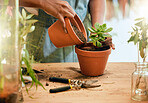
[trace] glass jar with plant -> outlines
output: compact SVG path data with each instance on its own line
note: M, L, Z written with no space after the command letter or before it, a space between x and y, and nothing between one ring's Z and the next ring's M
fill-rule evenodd
M138 63L136 63L136 68L134 72L132 73L131 94L131 98L134 100L141 101L148 100L148 69L147 65L148 67L146 60L147 60L148 44L148 33L147 35L148 26L147 22L145 18L139 18L134 20L138 22L135 25L135 27L132 27L133 31L132 33L131 31L131 36L129 40L127 41L130 42L134 42L134 45L137 45L138 49Z
M11 0L11 2L8 1L10 0L1 0L0 3L0 24L1 22L0 29L0 102L5 103L15 103L17 98L17 95L19 88L20 83L19 82L20 64L19 51L19 43L18 26L18 0Z
M32 69L31 64L31 59L27 50L25 48L25 54L26 55L22 56L21 52L23 49L24 44L26 43L25 38L28 33L33 31L35 28L36 27L32 25L38 20L33 20L30 18L34 15L32 14L27 15L24 9L22 10L22 14L23 15L19 14L18 5L18 0L1 0L0 3L0 24L1 22L0 29L0 103L14 103L18 101L18 94L21 87L21 80L24 82L21 71L22 62L24 62L27 68L27 73L32 79L32 85L35 84L36 86L40 85L44 88L42 84L38 81L34 72ZM28 91L27 87L26 90ZM20 21L20 26L19 24ZM19 27L19 32L18 30Z
M38 85L42 86L43 88L44 89L45 89L43 85L39 82L35 73L31 66L34 60L33 61L33 56L29 55L28 51L25 47L26 43L27 44L26 40L26 36L30 33L34 31L35 29L34 23L35 23L39 20L31 19L34 15L35 14L27 14L25 10L26 9L22 9L22 11L23 12L19 13L19 25L20 23L19 30L19 36L20 44L21 44L20 48L21 54L22 52L20 59L21 57L21 64L20 62L21 66L19 67L22 67L22 63L24 63L23 66L26 66L27 71L26 72L24 75L26 74L26 75L30 76L32 80L32 84L30 88L28 89L32 89L31 88L35 83L36 89ZM20 77L21 75L21 81L25 84L22 73L23 72L19 72L21 73ZM27 86L26 89L27 93L29 93L28 90ZM31 44L30 44L28 45L35 46Z

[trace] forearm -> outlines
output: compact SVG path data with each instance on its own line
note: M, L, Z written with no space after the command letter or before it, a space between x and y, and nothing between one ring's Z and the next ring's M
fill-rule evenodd
M101 24L103 24L103 23L105 16L105 12L106 0L90 0L89 4L91 17L92 26L95 26L93 25L97 22Z
M19 0L19 4L20 6L29 7L41 8L42 6L42 0Z

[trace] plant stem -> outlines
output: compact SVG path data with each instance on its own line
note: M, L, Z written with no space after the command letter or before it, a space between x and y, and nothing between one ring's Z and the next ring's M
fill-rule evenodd
M139 46L137 42L137 47L138 51L137 49L138 53L138 64L139 62Z
M2 74L2 77L0 79L0 92L2 92L4 88L4 76Z
M146 72L144 71L145 69L143 70L143 68L142 68L142 73L140 72L139 77L137 77L137 79L136 79L136 86L135 87L136 87L135 90L139 89L140 82L141 82L142 76L144 76L143 78L144 78L145 87L144 87L146 91L147 86L146 76L145 75L143 75L143 72ZM145 58L143 58L143 63L145 63ZM138 69L139 69L139 68ZM142 74L142 75L141 75Z
M3 91L4 85L4 79L3 68L3 64L1 64L1 49L0 52L0 92Z
M2 23L0 27L0 93L3 91L4 87L4 75L3 71L4 73L3 68L2 59L3 61L2 54L2 49L3 51L2 45L2 41L1 43L2 39L1 41L2 37L2 36L4 32L3 33L4 27L5 23L4 25L5 21L4 17L5 18L6 18L6 14L5 13L7 6L6 6L8 2L10 0L5 0L4 3L5 1L6 5L0 5L2 6L0 10L1 10L1 11L0 15L1 13L0 18L0 22Z

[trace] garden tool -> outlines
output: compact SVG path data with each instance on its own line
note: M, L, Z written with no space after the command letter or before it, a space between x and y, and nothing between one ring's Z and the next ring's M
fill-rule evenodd
M70 86L66 86L52 89L49 90L50 93L53 93L65 91L75 88L77 90L81 88L90 88L99 87L102 85L96 85L92 84L95 83L99 80L82 81L80 80L73 80L64 78L50 77L49 80L53 82L57 82L70 84L68 85Z

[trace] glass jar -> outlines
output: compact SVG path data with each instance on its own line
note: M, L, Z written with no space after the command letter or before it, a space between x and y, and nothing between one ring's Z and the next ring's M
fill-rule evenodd
M18 93L20 85L20 54L19 50L20 48L19 42L18 27L18 0L0 0L0 103L16 103L18 95Z
M148 72L147 63L138 63L136 64L136 68L135 70L132 74L132 78L131 83L132 81L131 85L132 83L131 88L131 97L133 100L140 101L144 101L148 100Z

